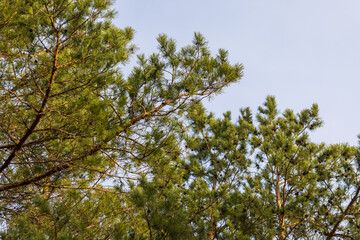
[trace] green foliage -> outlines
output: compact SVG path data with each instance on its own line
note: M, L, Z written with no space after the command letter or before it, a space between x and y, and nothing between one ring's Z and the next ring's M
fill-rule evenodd
M224 113L222 119L207 113L200 100L220 92L224 87L242 78L242 65L230 65L227 50L220 49L216 56L211 55L206 41L200 33L195 33L192 45L178 49L174 40L163 34L158 37L159 51L149 56L137 55L138 63L127 78L123 76L120 68L134 52L135 47L130 43L133 36L132 28L119 29L112 24L111 1L83 0L10 1L2 0L0 4L0 176L2 239L281 239L358 239L360 226L359 179L360 149L344 144L328 145L311 142L310 133L322 125L317 104L298 113L288 109L281 113L277 108L275 98L269 95L254 118L249 108L241 109L238 121L232 121L230 112Z
M14 1L2 0L0 4L0 148L0 186L2 207L1 216L7 229L6 238L33 238L38 239L59 238L84 238L91 239L126 236L133 237L132 231L139 239L148 237L147 232L139 233L142 225L123 224L124 218L111 217L102 202L101 192L130 195L121 199L116 211L122 212L121 207L126 207L136 212L140 206L134 203L129 190L141 188L139 177L150 178L158 177L164 181L173 174L177 177L177 170L173 162L181 162L179 145L184 111L195 102L219 92L228 84L238 81L242 75L242 65L229 65L226 51L220 50L218 56L212 57L202 34L195 33L193 44L177 50L174 40L164 35L158 36L159 52L149 56L138 55L138 64L127 78L123 77L120 67L125 64L136 48L130 43L133 36L132 28L119 29L112 24L111 1L79 0ZM167 232L168 236L179 234L184 228L169 227L183 218L183 210L174 214L167 224L158 223L154 225L154 231ZM161 212L176 208L164 200L163 205L153 205L154 211L158 207ZM166 191L165 199L178 199L174 186ZM67 218L60 229L55 215ZM63 208L74 208L69 213L63 212ZM125 215L126 222L131 220L131 214ZM17 229L17 222L22 223L22 230ZM165 197L155 191L153 195ZM104 222L105 215L109 222Z
M13 5L11 14L5 10L1 12L1 65L0 100L3 107L0 113L1 124L0 145L3 162L0 167L2 175L0 191L13 189L42 181L58 185L61 179L68 178L89 181L100 173L115 174L119 171L132 172L145 163L159 157L164 150L160 147L172 144L170 130L177 125L177 119L190 104L190 100L199 100L219 91L229 83L238 81L241 76L242 66L229 64L223 51L216 57L211 56L202 35L195 33L193 44L176 51L175 41L162 34L158 38L160 53L151 55L148 59L142 55L138 55L139 63L127 79L123 79L119 63L125 63L134 48L129 42L134 35L131 28L119 29L112 25L111 20L113 13L110 9L111 1L69 0L36 2L18 0ZM19 191L26 191L25 187Z

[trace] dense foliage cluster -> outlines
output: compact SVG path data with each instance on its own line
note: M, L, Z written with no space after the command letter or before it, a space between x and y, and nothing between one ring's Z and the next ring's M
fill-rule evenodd
M242 65L230 64L225 50L220 49L216 56L212 56L202 35L197 32L191 45L177 49L175 41L165 35L158 36L159 52L149 56L137 55L138 62L129 76L124 77L120 70L136 49L131 43L133 32L132 28L119 29L112 24L111 0L45 0L39 1L17 0L0 0L0 219L2 239L335 239L360 239L359 177L360 149L346 144L330 145L312 143L308 134L322 125L316 105L297 113L289 109L279 113L274 97L269 96L254 117L248 108L240 110L240 117L234 122L229 111L219 119L204 109L200 101L218 93L225 87L242 78Z

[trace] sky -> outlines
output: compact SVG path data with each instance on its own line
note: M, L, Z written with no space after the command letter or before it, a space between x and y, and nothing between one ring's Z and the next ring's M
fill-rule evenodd
M231 111L235 120L240 108L249 107L256 113L258 106L262 105L267 95L275 95L279 110L283 111L288 108L298 111L310 107L314 102L319 105L320 115L325 125L310 135L313 142L324 142L328 144L345 143L357 146L360 130L360 0L355 0L208 0L117 0L114 5L118 13L114 21L117 27L131 26L136 32L134 42L138 48L137 53L150 54L157 51L156 37L163 32L177 41L178 48L191 43L194 32L201 32L207 40L212 53L216 54L218 48L228 49L231 63L240 63L244 65L244 76L239 83L231 85L210 101L203 101L206 108L220 117L224 111Z

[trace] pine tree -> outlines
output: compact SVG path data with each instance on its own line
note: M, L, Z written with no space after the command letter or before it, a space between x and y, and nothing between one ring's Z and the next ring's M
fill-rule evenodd
M259 107L257 118L259 124L255 129L250 140L251 145L254 156L253 165L257 170L250 175L245 186L245 195L254 197L252 218L258 219L258 223L263 226L261 230L263 235L280 239L294 239L321 238L330 239L335 236L352 237L348 231L350 227L348 220L350 208L358 213L359 209L353 205L359 194L356 173L359 167L356 161L356 148L345 145L334 145L328 146L312 143L309 138L309 132L319 127L322 123L318 116L318 105L313 105L310 109L306 109L297 114L288 109L279 117L274 97L268 97L263 107Z
M101 199L100 192L114 190L103 187L110 182L122 189L115 194L129 190L132 185L130 178L136 180L141 176L149 177L158 168L157 164L170 154L167 150L178 151L173 134L186 110L192 103L217 93L229 84L238 81L242 75L242 66L229 64L226 51L220 50L217 56L212 57L202 34L196 33L192 44L177 50L174 40L164 35L158 36L159 52L149 56L137 55L138 63L128 77L122 77L121 68L135 51L130 42L133 37L132 28L119 29L111 23L114 12L111 8L111 1L81 0L12 1L2 0L0 4L0 103L0 157L0 187L2 206L1 215L10 229L17 220L28 219L37 211L41 216L45 214L49 223L30 221L27 226L36 224L28 229L44 229L43 238L53 237L57 209L79 207L67 204L65 199L79 199L81 204L91 196ZM107 215L107 211L97 210L100 214L91 221L80 223L89 228ZM88 208L76 210L70 219L96 210ZM82 231L78 229L65 234L71 234L72 238L80 237ZM41 210L43 204L51 209L45 212ZM74 190L80 192L78 197L71 195ZM131 201L127 198L124 204Z
M356 202L359 196L358 177L359 166L358 159L358 149L344 144L333 145L315 144L309 138L309 133L321 126L322 122L318 115L318 108L317 104L296 114L290 109L285 110L282 115L279 114L274 97L269 96L263 106L259 107L255 122L248 108L240 110L241 115L236 123L232 123L230 113L225 113L223 119L217 119L211 114L207 115L201 105L194 106L188 116L191 121L190 133L186 140L186 146L190 151L184 163L187 173L184 174L188 188L183 190L190 197L184 197L188 204L189 216L196 216L188 222L194 227L194 236L205 239L330 239L336 236L345 238L357 236L356 230L358 222L356 215L360 210Z
M190 131L189 135L186 139L187 146L190 151L188 157L184 164L188 169L184 176L187 181L188 190L184 191L188 193L183 200L187 202L190 215L189 222L195 226L194 234L200 239L237 239L242 235L235 232L228 234L231 227L228 221L228 211L232 211L229 207L229 203L232 194L238 189L237 181L244 180L246 170L250 163L249 159L246 158L247 152L246 145L246 141L252 127L251 124L239 128L231 122L231 112L224 113L224 119L216 119L212 114L206 115L205 110L201 105L195 105L188 114L188 118L191 120Z

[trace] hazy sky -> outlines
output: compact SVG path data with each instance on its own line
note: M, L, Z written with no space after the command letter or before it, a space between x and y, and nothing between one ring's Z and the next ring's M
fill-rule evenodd
M134 43L139 47L138 53L149 54L157 50L156 36L161 33L165 33L174 38L180 47L191 43L193 32L201 32L206 38L213 53L222 48L229 50L231 63L242 63L245 67L243 79L239 83L231 85L224 92L205 104L208 110L214 112L219 116L229 109L237 119L239 108L249 106L254 112L264 101L267 95L275 95L280 109L290 108L297 111L311 106L312 103L319 103L320 115L324 121L324 126L311 136L315 142L337 143L342 142L357 144L357 136L360 131L360 0L222 0L116 0L115 7L118 12L115 22L118 27L131 26L136 32Z

